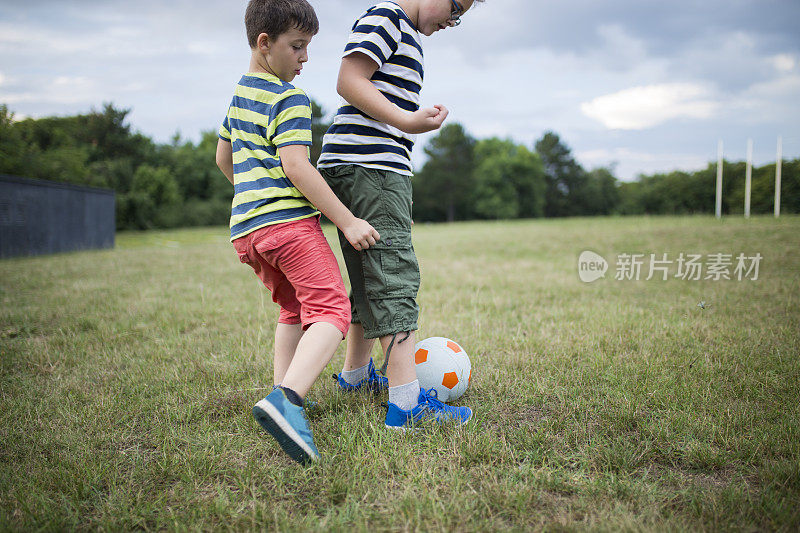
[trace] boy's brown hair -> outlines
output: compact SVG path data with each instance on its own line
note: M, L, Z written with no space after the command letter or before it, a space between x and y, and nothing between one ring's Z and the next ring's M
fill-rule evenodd
M315 35L319 32L319 23L313 7L305 0L250 0L245 13L245 24L248 41L251 48L256 48L258 35L265 32L271 39L275 39L280 35L294 28Z

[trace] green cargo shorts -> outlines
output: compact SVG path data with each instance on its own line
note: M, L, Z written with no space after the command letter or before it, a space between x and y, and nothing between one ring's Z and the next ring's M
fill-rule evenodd
M412 199L411 178L397 173L353 165L342 165L319 170L335 194L355 216L368 221L380 234L381 240L367 250L356 251L339 231L339 240L351 286L352 323L360 323L364 329L366 338L376 338L403 332L417 330L419 309L416 300L420 284L419 266L411 241Z

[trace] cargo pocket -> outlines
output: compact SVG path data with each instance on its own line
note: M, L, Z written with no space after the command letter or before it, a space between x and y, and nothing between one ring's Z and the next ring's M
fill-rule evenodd
M418 262L411 243L410 235L392 235L386 230L379 230L382 236L382 240L361 253L366 294L369 299L400 298L406 297L416 298L420 284L420 278Z

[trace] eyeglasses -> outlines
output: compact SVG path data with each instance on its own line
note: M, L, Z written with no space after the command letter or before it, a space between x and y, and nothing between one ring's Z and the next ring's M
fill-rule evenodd
M463 6L458 2L454 0L451 0L452 7L451 14L449 21L453 23L454 26L458 26L461 22L460 18L464 11Z

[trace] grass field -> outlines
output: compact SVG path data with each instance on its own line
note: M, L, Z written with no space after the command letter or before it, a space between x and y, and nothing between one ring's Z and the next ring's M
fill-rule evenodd
M292 463L251 418L251 406L269 391L276 307L247 267L239 264L222 228L119 235L116 250L0 261L0 530L126 529L211 530L576 530L799 530L800 515L800 217L715 220L704 218L625 218L415 226L415 244L423 272L420 338L442 335L458 340L473 359L472 385L461 401L476 411L468 427L401 436L384 430L382 398L342 396L329 378L342 364L343 345L309 396L321 404L311 422L323 460L307 469ZM763 255L758 279L615 281L615 257L634 252L677 258L678 253ZM588 285L578 278L577 259L582 250L594 250L612 263L605 278Z

